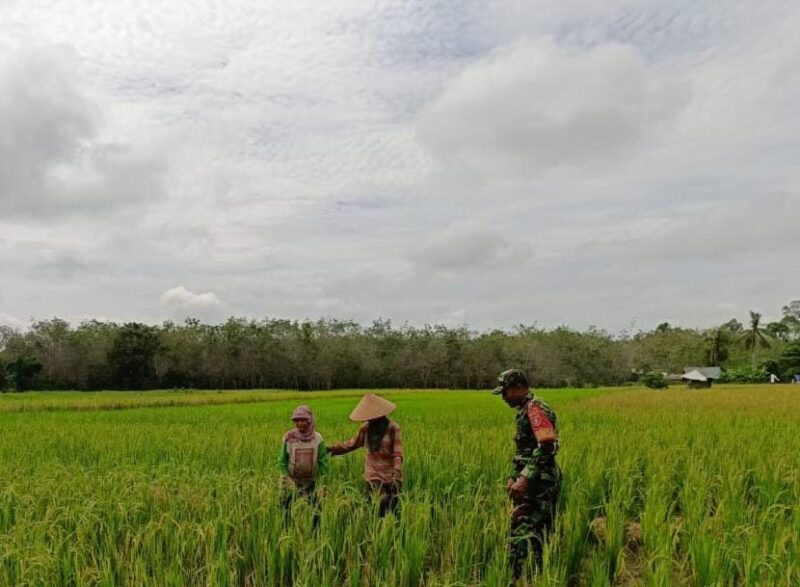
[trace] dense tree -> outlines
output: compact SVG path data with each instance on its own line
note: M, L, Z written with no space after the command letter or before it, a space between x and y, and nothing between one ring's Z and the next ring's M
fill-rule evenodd
M734 334L739 334L744 331L744 327L742 323L735 318L732 319L720 326L724 329Z
M37 389L133 389L157 387L327 389L338 388L491 388L497 372L512 365L527 370L534 386L584 386L623 383L645 372L682 372L684 367L717 364L725 368L747 367L752 372L753 348L730 344L741 336L741 324L734 320L712 330L695 330L665 324L650 331L615 336L592 327L583 332L564 327L549 330L523 324L508 331L475 332L463 327L393 325L389 320L378 320L365 328L355 322L329 319L313 321L230 319L222 324L210 325L191 319L181 323L166 322L157 326L86 321L75 327L57 318L33 323L25 332L0 326L0 362L36 360L40 370L21 383ZM759 353L760 360L781 363L781 354L788 343L777 337L770 348Z
M783 316L788 318L792 318L800 323L800 300L795 300L782 307L782 312Z
M783 341L788 341L790 338L791 330L788 324L782 320L783 321L768 323L765 328L766 332L773 338Z
M0 359L0 392L5 392L8 388L10 384L9 377L6 369L6 365L4 361Z
M118 387L122 389L145 389L149 387L154 387L156 383L154 358L160 347L159 337L156 329L140 323L128 323L118 330L110 351L108 355L108 362L112 378Z
M708 361L710 366L718 366L728 358L728 347L731 342L730 332L721 326L709 332L705 338L708 350Z
M17 391L27 391L33 387L34 378L42 371L42 365L36 358L30 357L18 357L6 366L6 371Z
M797 374L800 374L800 341L796 341L789 344L784 348L779 360L778 363L781 369L783 376L788 377L792 377Z
M788 330L788 334L787 338L794 340L800 339L800 300L795 300L782 308L782 312L783 316L780 322L781 324L785 325Z

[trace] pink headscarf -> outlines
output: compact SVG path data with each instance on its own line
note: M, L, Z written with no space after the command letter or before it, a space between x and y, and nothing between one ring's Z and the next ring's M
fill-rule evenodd
M292 420L299 419L306 419L310 421L310 424L305 434L300 432L296 427L287 432L284 437L284 441L293 441L306 442L312 440L315 434L315 420L311 409L306 405L299 405L294 411L292 415Z

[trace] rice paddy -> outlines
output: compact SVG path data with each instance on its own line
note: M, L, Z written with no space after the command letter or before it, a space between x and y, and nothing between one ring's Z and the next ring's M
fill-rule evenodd
M406 454L401 516L380 518L362 496L362 453L333 458L331 472L323 480L321 528L314 532L308 504L299 499L287 524L281 507L276 459L293 407L305 402L314 409L318 428L329 444L350 437L357 427L346 418L361 392L170 392L134 393L37 393L0 396L0 585L288 585L327 586L508 585L505 541L509 508L504 489L514 430L513 412L490 393L413 391L384 394L399 406L393 417L402 425ZM800 388L766 386L720 386L700 392L677 388L659 393L642 389L546 390L541 394L558 412L562 443L559 461L565 473L556 531L547 548L539 577L531 567L525 580L544 585L798 585L800 575Z

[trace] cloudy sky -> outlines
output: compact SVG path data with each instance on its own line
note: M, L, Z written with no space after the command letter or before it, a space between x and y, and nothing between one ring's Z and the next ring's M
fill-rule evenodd
M140 320L152 323L189 316L216 322L228 316L355 319L365 324L380 316L397 322L467 324L477 329L526 325L650 329L660 322L706 327L755 310L777 319L782 305L800 297L800 34L800 5L794 0L597 0L324 2L244 0L177 2L149 0L0 0L0 323L23 326L33 318Z

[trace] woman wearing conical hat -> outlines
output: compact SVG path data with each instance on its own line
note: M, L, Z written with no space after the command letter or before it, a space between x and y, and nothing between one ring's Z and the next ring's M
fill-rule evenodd
M362 447L366 449L364 476L368 495L373 498L379 495L380 503L380 515L384 516L388 511L396 512L399 492L402 484L403 447L401 433L399 425L387 417L396 407L392 402L373 394L365 394L349 416L352 421L364 422L354 437L341 443L330 446L327 451L332 455L342 455Z

